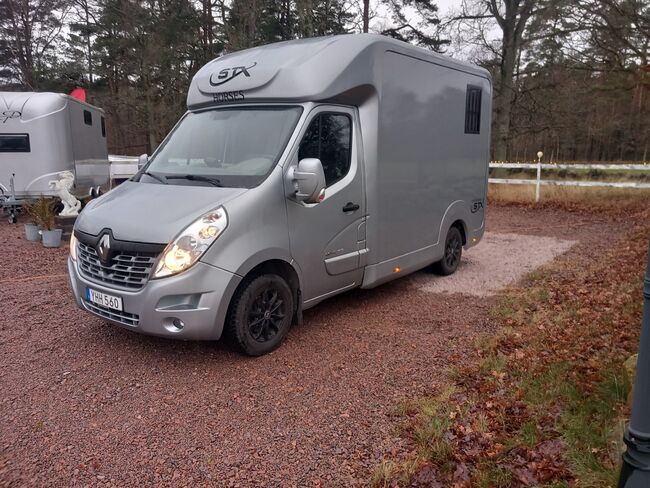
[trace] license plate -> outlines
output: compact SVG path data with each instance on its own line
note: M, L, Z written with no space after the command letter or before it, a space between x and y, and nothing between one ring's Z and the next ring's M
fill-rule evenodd
M114 310L121 311L123 310L122 301L121 297L111 295L88 288L86 290L86 298L89 302L109 308Z

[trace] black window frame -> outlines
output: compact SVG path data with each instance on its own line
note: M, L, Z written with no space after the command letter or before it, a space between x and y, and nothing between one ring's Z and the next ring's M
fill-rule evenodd
M31 152L31 148L30 135L27 133L2 133L0 136L24 136L26 140L26 144L25 149L2 149L0 146L0 153L27 153Z
M101 131L102 137L106 138L106 133L105 118L102 114L100 117L101 129Z
M84 121L85 125L91 126L93 125L92 116L92 112L88 110L84 109L83 108L83 113Z
M482 91L482 86L468 84L466 92L465 123L465 134L480 134L481 126Z
M354 124L353 118L349 113L330 110L317 112L309 121L304 132L302 133L298 148L297 155L299 159L300 147L305 136L311 127L312 124L316 118L319 118L324 115L328 115L345 116L348 120L350 125L349 146L347 166L347 171L339 178L329 183L326 180L326 188L329 188L345 178L350 172L352 165L353 140ZM322 125L319 129L319 159L320 161L321 149L320 145L321 141L321 135Z

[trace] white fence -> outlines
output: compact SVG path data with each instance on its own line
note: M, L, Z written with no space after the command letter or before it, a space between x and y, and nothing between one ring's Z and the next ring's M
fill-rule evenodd
M536 201L540 200L540 186L563 186L586 187L605 187L639 189L650 189L650 183L625 181L617 182L580 180L576 181L564 180L542 179L542 170L601 170L605 171L620 170L646 171L650 172L650 164L559 164L537 163L505 163L491 162L488 167L493 168L518 169L533 169L537 170L536 177L531 179L489 178L489 183L500 184L531 185L536 185Z

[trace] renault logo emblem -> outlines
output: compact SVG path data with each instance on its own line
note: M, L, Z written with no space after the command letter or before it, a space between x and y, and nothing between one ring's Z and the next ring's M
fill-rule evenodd
M99 241L96 249L101 262L105 263L109 261L111 246L110 238L109 234L104 234Z

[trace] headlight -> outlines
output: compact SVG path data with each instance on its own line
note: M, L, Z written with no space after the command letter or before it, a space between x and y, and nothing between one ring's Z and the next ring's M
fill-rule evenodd
M69 252L70 250L70 256L73 261L77 261L77 240L75 236L73 230L73 232L70 237L70 241L69 245L70 247Z
M206 213L183 230L165 249L158 263L153 278L160 278L176 274L187 269L192 266L226 228L228 222L225 210L221 207Z

